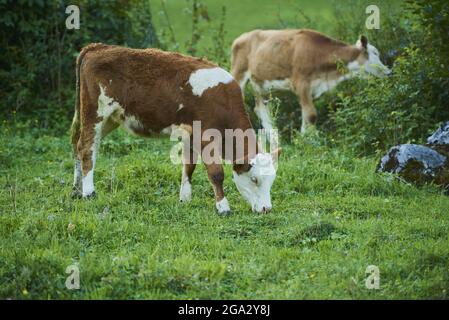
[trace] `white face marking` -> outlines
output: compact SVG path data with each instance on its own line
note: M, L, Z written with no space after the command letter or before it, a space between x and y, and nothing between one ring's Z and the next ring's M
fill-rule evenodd
M230 208L229 204L225 196L223 199L217 202L216 203L216 207L219 213L227 213L231 211Z
M210 88L214 87L221 83L227 84L233 81L232 75L223 69L218 67L214 67L216 68L199 69L194 72L190 75L188 83L191 85L193 94L197 96L202 96L203 92Z
M369 44L368 44L367 48L368 54L368 59L365 63L364 65L364 69L369 73L379 77L385 76L390 74L391 70L381 62L379 54L379 51L373 46Z
M181 103L178 108L177 111L177 112L184 108L184 105Z
M260 212L269 211L272 207L271 203L270 192L271 188L276 176L273 160L271 154L267 153L259 153L250 161L251 169L247 172L238 174L233 170L233 177L237 188L244 198L248 201L251 206L253 211Z

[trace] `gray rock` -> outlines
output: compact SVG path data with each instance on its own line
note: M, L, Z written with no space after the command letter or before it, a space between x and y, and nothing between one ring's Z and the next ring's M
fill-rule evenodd
M427 144L428 146L449 157L449 121L444 124L427 139Z
M445 186L449 186L449 162L447 157L434 150L429 147L413 144L402 144L391 148L385 156L381 159L377 169L378 172L387 172L397 174L406 181L419 184L429 182L433 182L439 185Z

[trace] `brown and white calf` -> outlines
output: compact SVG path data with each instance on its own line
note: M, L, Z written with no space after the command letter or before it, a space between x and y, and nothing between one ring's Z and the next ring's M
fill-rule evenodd
M256 141L255 133L245 111L240 88L229 73L208 61L179 54L166 52L154 49L132 49L101 44L92 44L82 49L78 57L76 69L77 79L77 89L75 113L72 125L72 142L75 156L74 189L74 196L90 197L94 195L94 168L101 139L117 127L122 126L131 133L143 136L161 132L165 128L177 126L183 127L190 135L194 121L200 121L202 131L213 128L224 135L225 129L241 129L250 135L245 141ZM275 170L263 170L274 167L274 160L280 152L276 151L272 154L259 152L257 144L255 148L246 148L239 158L226 159L233 162L234 180L238 189L256 212L268 212L271 208L270 189L275 177ZM191 182L196 163L193 158L209 145L219 142L213 139L209 141L201 140L199 148L194 150L193 144L188 143L192 150L184 155L180 200L187 201L191 199ZM214 188L217 209L221 214L230 212L229 204L224 194L223 186L224 174L220 158L206 164L208 177ZM212 156L222 158L224 153L218 152Z
M302 132L307 126L316 123L317 113L312 100L332 88L342 81L350 78L361 71L378 76L388 75L391 71L381 62L378 50L370 44L365 36L361 36L355 45L350 45L328 37L316 31L305 29L293 29L289 30L256 30L243 34L233 42L232 51L232 74L243 89L249 79L255 92L256 103L255 112L260 119L264 128L270 130L273 125L265 99L267 94L270 90L286 90L293 91L299 98L299 103L302 108Z

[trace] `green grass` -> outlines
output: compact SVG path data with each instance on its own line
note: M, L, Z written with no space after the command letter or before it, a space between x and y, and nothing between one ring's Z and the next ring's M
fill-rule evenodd
M225 42L229 44L242 33L258 28L279 28L283 27L281 21L285 21L301 25L304 14L313 19L321 20L332 18L332 8L331 3L327 0L317 0L313 1L301 0L258 0L256 6L254 0L228 0L223 2L219 1L204 0L200 2L205 4L212 22L211 27L216 28L221 16L222 5L226 7L226 18L225 23L226 35ZM165 4L169 18L178 42L182 45L191 38L192 23L191 12L192 2L184 0L165 0ZM162 11L161 0L151 2L155 25L159 30L167 26L167 21ZM210 29L204 29L201 33L203 38L202 45L207 46L211 45L212 39Z
M138 139L119 132L113 134L103 143L96 172L97 199L87 201L70 199L73 166L67 137L21 135L16 133L1 135L0 170L0 298L24 299L89 298L185 298L189 299L262 298L276 299L321 298L363 299L396 298L447 298L449 283L449 199L431 185L420 189L374 173L376 163L374 159L358 159L341 151L302 139L284 147L276 180L272 191L273 211L266 215L254 215L236 189L230 177L230 167L226 168L225 190L233 211L230 217L220 217L215 212L212 189L207 180L204 168L200 166L194 174L193 199L190 204L179 204L178 199L181 168L170 163L168 152L172 144L168 139ZM65 289L66 267L75 263L79 265L81 290ZM381 278L379 291L365 288L366 269L370 265L379 266Z

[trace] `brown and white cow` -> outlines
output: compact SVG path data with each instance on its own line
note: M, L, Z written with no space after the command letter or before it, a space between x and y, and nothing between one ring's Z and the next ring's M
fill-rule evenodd
M370 44L365 36L361 36L355 45L350 45L333 39L316 31L305 29L291 29L289 30L256 30L243 34L233 42L232 51L232 74L243 89L249 79L255 92L256 103L255 112L260 119L264 128L270 130L273 125L265 99L266 94L271 90L286 90L293 91L299 98L299 102L302 108L302 132L307 126L316 123L317 113L312 100L335 86L342 81L350 78L361 71L378 76L388 75L391 71L381 62L378 50Z
M101 139L120 125L132 133L142 136L161 132L165 128L176 126L182 127L191 134L193 121L200 121L202 130L215 129L222 133L227 129L240 129L249 133L251 139L246 140L256 141L255 134L245 110L240 88L229 73L209 61L154 49L132 49L116 46L105 45L98 43L83 48L77 60L77 89L75 113L72 125L72 143L75 155L74 196L91 197L95 195L94 186L94 168ZM233 162L234 180L238 189L256 212L268 212L271 208L270 189L275 177L275 171L271 170L271 174L266 174L266 167L274 168L274 159L279 154L278 150L270 154L260 152L256 143L255 151L242 152L242 158L225 159ZM214 188L217 210L223 214L230 212L229 204L224 194L223 186L224 174L221 162L222 153L212 156L221 158L216 161L206 164L208 177ZM185 161L192 159L211 143L217 143L214 138L209 141L201 140L199 148L184 156L180 200L187 201L191 199L191 180L197 161Z

